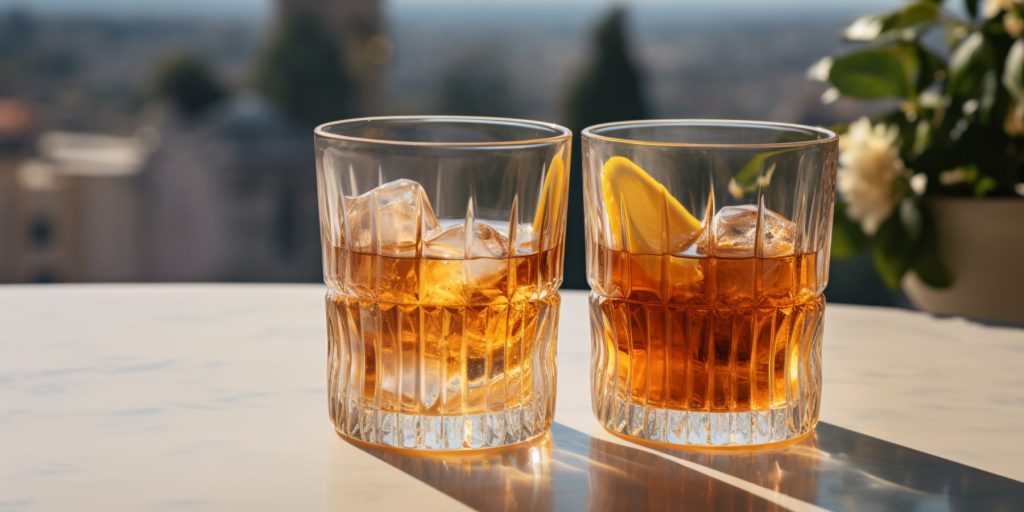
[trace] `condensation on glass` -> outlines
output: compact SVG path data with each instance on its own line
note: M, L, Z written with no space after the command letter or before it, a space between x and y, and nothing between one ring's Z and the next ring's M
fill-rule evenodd
M394 117L348 120L321 125L315 131L324 274L329 345L328 362L329 413L339 434L370 443L409 449L454 450L496 447L528 440L546 432L552 420L555 395L555 352L568 186L570 131L552 124L506 119L455 117Z
M616 123L591 127L583 131L584 181L592 338L592 405L597 418L609 430L627 436L664 444L724 446L765 444L790 439L812 430L818 419L821 384L821 346L838 143L833 132L795 125L736 121L670 120Z

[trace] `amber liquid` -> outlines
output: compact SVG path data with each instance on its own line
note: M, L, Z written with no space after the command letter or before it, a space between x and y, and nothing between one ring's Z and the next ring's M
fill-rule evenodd
M381 256L331 247L325 257L326 281L331 289L326 300L329 337L329 387L336 400L332 400L332 417L344 423L345 407L370 408L377 412L460 417L498 412L538 404L544 410L553 408L554 380L554 352L559 298L556 291L560 278L560 248L508 258L447 259Z
M684 411L737 412L772 410L802 399L816 413L820 375L820 331L824 302L821 296L825 281L817 253L768 258L683 257L667 255L638 255L599 247L596 251L595 294L591 301L594 326L594 397L615 397L620 401L654 408ZM603 403L594 403L600 414Z

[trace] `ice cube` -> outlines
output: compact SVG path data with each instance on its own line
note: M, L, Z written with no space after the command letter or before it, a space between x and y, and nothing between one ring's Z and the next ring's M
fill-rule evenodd
M492 226L480 222L472 223L472 235L467 239L465 224L458 224L450 227L433 236L426 242L424 254L429 257L452 259L487 258L507 258L509 242L507 237Z
M778 257L790 255L794 252L796 233L796 227L793 222L767 208L763 210L761 253L755 253L758 209L756 205L725 206L716 213L714 223L715 255L732 258L745 257Z
M439 233L425 243L424 256L435 258L463 260L455 267L432 266L438 268L440 273L428 277L434 282L445 283L441 287L459 283L465 285L468 294L498 295L503 291L499 285L501 279L508 274L508 238L493 227L484 223L475 222L472 228L472 236L467 240L465 224L454 225ZM461 275L455 275L450 272L456 269L460 270Z
M481 223L474 223L469 240L464 223L445 229L424 243L424 256L435 259L426 264L426 272L420 279L427 284L424 299L433 303L457 303L463 300L477 300L483 297L495 298L505 292L503 281L508 275L508 238L494 227Z
M419 239L425 240L440 231L440 225L423 188L419 183L404 178L386 183L358 196L346 198L349 241L349 247L354 250L392 256L407 257L415 256Z
M540 240L541 232L534 232L534 227L532 223L520 223L516 228L516 253L521 255L526 254L531 254L539 251L542 241Z

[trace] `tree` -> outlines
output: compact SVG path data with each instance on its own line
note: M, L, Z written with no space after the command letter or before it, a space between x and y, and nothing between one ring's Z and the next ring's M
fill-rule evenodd
M566 118L570 127L577 131L589 125L620 120L645 118L649 114L643 91L642 76L630 55L625 30L625 9L618 7L612 9L598 26L594 36L595 50L593 60L577 80L567 99Z
M613 8L598 26L594 34L594 51L592 60L574 84L566 100L565 121L575 134L574 147L581 148L578 135L583 128L595 124L615 121L646 118L649 114L640 71L630 55L625 28L625 9ZM567 262L579 262L585 260L585 247L582 179L580 153L577 149L572 159L565 256ZM565 266L564 277L565 285L570 288L585 288L587 284L584 265L570 264Z
M257 72L256 85L259 90L296 122L306 124L316 124L338 118L352 117L356 109L356 87L342 54L316 17L305 13L294 13L285 17L277 34L263 55Z
M170 101L182 112L188 116L194 116L226 96L227 92L225 88L218 80L211 70L197 57L186 54L180 54L169 57L163 61L156 71L154 82L154 94L158 97L164 98Z

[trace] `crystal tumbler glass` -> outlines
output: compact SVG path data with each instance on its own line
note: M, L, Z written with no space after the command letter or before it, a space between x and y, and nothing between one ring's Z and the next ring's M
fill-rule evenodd
M329 346L328 359L329 413L337 431L348 438L393 447L422 450L454 450L496 447L525 441L544 433L551 423L555 396L555 352L567 200L571 131L553 124L509 119L458 117L381 117L330 122L315 129L315 139Z
M821 343L836 169L837 137L827 130L779 123L702 120L668 120L603 124L583 130L585 208L592 336L592 406L599 421L611 432L637 439L673 445L746 446L784 441L811 431L818 420L821 379Z

